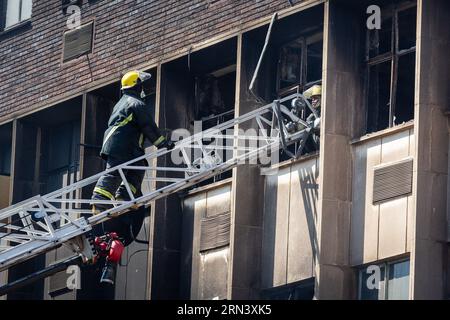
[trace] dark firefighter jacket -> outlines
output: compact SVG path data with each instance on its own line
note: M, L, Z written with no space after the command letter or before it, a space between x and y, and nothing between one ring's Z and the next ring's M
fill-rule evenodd
M105 132L101 151L100 155L105 159L109 156L126 161L140 156L144 154L144 138L147 138L153 145L157 146L165 141L165 137L161 135L161 133L154 121L151 113L152 111L149 104L147 104L140 98L133 94L125 93L115 106L109 119L108 128Z

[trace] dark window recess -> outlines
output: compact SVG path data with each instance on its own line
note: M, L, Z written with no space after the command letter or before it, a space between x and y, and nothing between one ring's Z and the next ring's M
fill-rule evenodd
M368 110L368 128L369 132L379 131L388 127L389 125L390 99L390 91L391 69L391 61L388 61L381 64L374 65L369 67L369 87Z
M262 299L267 300L312 300L314 296L315 277L310 278L306 279L300 281L281 286L262 290L261 295Z
M381 298L382 301L383 294L381 286L375 286L375 288L368 289L367 284L368 282L371 283L371 279L368 278L372 276L372 272L367 272L367 268L360 269L359 287L360 285L359 300L378 300ZM380 275L380 282L385 280L385 276L386 266L384 265L379 265Z
M369 58L371 58L391 52L392 48L392 25L393 19L390 17L383 20L381 25L381 29L373 29L368 32L369 41L368 46L369 44Z
M63 57L63 61L65 62L69 60L77 58L85 54L92 52L93 40L93 22L82 26L78 29L68 31L64 34Z
M301 79L300 80L300 75L302 63L302 44L300 40L296 40L284 46L280 49L279 68L279 90L299 83Z
M61 296L70 292L72 292L72 290L68 289L67 286L67 281L70 274L68 274L64 271L65 272L61 272L57 273L49 278L49 292L48 292L51 298L55 298Z
M234 104L234 88L236 75L235 70L225 75L215 76L212 74L196 77L195 82L195 98L196 118L204 121L205 129L210 127L207 125L216 126L218 120L216 116L233 110Z
M318 42L311 43L307 45L307 81L308 83L320 80L322 79L322 69L323 41L316 41Z
M388 201L398 197L406 196L412 194L412 179L413 161L409 160L395 164L379 168L374 170L373 200L373 204Z
M410 120L414 118L414 101L415 79L415 52L413 52L399 57L398 66L398 84L396 92L396 103L394 119L394 125L401 124Z
M210 217L206 217L201 220L201 230L200 247L200 251L204 251L228 245L230 240L230 214L229 212Z
M194 86L195 84L194 105L195 119L202 122L202 130L206 130L210 128L218 125L234 118L235 90L236 73L235 70L236 66L233 64L210 73L196 76ZM200 186L205 185L231 177L231 171L227 171L202 182L197 185ZM232 157L232 153L227 150L217 150L213 153L225 162ZM204 145L213 145L217 143L220 145L225 145L231 141L224 139L219 141L214 139L203 139ZM226 134L225 130L222 134Z
M7 145L3 146L0 146L0 175L10 176L11 156L11 145Z
M307 84L317 81L320 81L322 77L322 65L323 47L322 34L317 34L310 37L302 37L281 46L278 50L279 54L278 65L278 71L277 88L279 96L284 94L288 91L290 92L294 88L297 90L303 91Z
M381 130L410 121L414 118L415 61L416 25L416 5L411 2L393 3L381 11L385 17L380 30L367 30L367 43L366 60L368 73L367 90L367 133Z
M378 264L372 263L370 267L378 266L379 270L379 281L377 284L374 276L374 270L369 269L369 265L359 269L358 286L358 300L405 300L409 299L409 289L410 261L409 260L389 261Z
M62 0L62 8L64 12L65 12L67 8L71 5L76 5L80 6L82 4L82 0Z
M414 7L403 11L398 12L398 27L399 35L398 39L399 43L399 50L409 49L416 46L416 19L417 11L416 7Z

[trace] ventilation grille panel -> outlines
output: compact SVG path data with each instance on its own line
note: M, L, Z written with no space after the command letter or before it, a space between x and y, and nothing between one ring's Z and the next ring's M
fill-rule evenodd
M203 251L212 249L227 245L229 244L230 238L230 212L221 214L211 217L206 217L201 220L201 230L200 247L200 251Z
M374 169L373 201L374 204L390 200L399 197L408 195L412 193L412 182L413 160L403 161L399 163Z

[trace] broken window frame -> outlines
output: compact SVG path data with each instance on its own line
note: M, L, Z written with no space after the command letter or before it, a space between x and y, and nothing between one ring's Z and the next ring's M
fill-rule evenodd
M391 4L382 9L382 13L381 14L384 19L392 18L391 33L391 50L371 58L370 55L370 34L371 30L367 29L366 34L366 51L365 55L366 69L366 92L365 96L366 102L366 133L375 132L396 126L394 122L396 107L396 103L399 59L408 54L415 53L417 44L410 48L399 50L399 13L413 8L417 8L417 3L415 2L408 1L397 4ZM380 129L378 127L374 130L369 130L369 106L370 84L370 68L372 67L390 61L391 65L391 70L389 98L389 112L388 127ZM413 117L410 121L414 121L414 115ZM416 18L416 25L417 23L417 16Z
M322 79L317 80L308 82L307 76L308 64L308 54L307 49L309 45L318 42L323 41L323 32L317 32L307 36L303 35L280 45L277 50L277 70L276 87L276 91L278 98L284 97L290 94L303 92L305 88L317 83L321 83ZM281 49L286 46L292 43L298 41L301 43L301 50L299 82L293 85L287 86L282 88L280 87L281 77Z

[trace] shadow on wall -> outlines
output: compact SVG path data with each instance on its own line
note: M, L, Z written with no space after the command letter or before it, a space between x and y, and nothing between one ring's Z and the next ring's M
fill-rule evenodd
M317 183L318 175L318 157L313 157L288 167L281 168L277 174L266 177L264 219L263 244L262 290L283 286L314 277L314 267L316 259L319 253L316 229L317 213L318 187Z
M313 257L313 264L318 256L319 252L319 247L318 243L316 226L317 218L318 190L318 170L317 165L314 169L310 168L301 169L297 171L300 176L300 189L303 200L304 208L305 215L307 220L308 231Z

